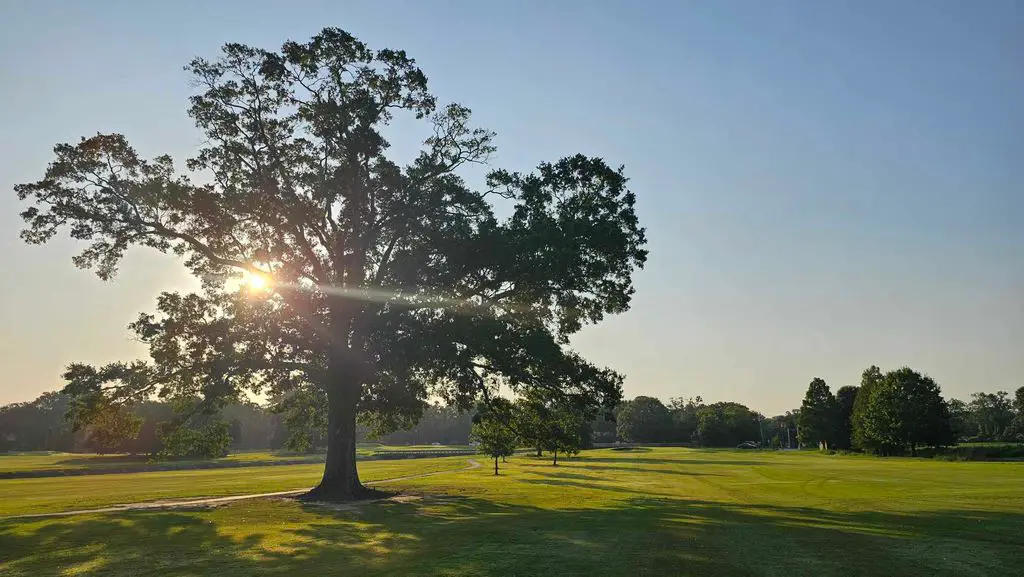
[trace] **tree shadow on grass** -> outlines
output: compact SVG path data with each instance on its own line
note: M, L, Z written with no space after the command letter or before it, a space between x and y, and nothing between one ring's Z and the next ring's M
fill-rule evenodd
M633 464L652 464L685 466L702 465L725 466L762 466L770 463L766 461L733 459L693 459L689 458L669 459L644 457L640 458L625 456L621 458L595 457L584 454L573 462L590 463L601 463L626 465ZM786 466L791 464L789 463L770 461L771 466Z
M590 507L545 508L469 497L450 496L415 500L390 500L341 508L283 500L240 503L214 510L130 513L24 521L0 521L0 575L53 575L76 569L78 575L215 575L225 577L248 575L710 575L725 577L736 575L1021 575L1020 551L1024 549L1024 514L975 511L937 511L924 514L828 511L815 508L732 504L672 498L634 497Z
M589 461L573 461L559 464L559 468L575 469L593 471L608 471L622 473L648 473L661 475L665 474L689 476L722 476L716 473L701 472L680 468L669 468L661 469L630 466L630 462L619 461L620 466L614 466L595 464ZM521 466L532 472L542 468L552 469L551 463L520 463ZM680 465L681 462L674 462Z

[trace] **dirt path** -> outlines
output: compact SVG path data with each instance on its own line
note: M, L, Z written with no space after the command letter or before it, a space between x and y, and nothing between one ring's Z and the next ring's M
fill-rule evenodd
M214 506L249 499L300 495L309 489L298 489L296 490L192 499L154 501L126 504L121 504L98 508L46 513L28 514L0 517L4 521L9 520L67 516L100 513L202 507ZM465 468L431 472L367 482L363 485L376 485L393 482L403 481L437 475L470 470L481 467L480 463L474 459L469 459Z

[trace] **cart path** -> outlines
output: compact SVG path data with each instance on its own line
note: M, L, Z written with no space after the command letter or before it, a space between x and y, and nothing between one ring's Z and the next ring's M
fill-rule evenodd
M294 496L304 493L310 489L299 489L294 490L215 497L143 502L127 504L121 504L98 508L46 513L26 514L0 517L0 521L39 518L72 516L77 515L134 511L170 509L200 507L224 504L242 500L273 497ZM365 482L364 485L373 485L410 480L431 476L471 470L481 467L480 463L474 459L468 459L468 466L458 469L454 469L417 474Z

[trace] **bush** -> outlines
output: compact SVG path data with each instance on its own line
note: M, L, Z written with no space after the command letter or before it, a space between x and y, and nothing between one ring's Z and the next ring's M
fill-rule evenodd
M1003 460L1024 460L1024 445L1004 444L1000 445L963 445L947 448L933 448L923 449L919 451L920 456L950 461L980 461Z

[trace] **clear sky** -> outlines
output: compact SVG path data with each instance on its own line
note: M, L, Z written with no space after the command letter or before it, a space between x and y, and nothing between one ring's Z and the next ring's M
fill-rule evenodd
M626 165L650 239L648 267L638 275L634 309L580 334L574 344L590 358L626 373L626 393L739 401L771 415L798 406L809 380L818 375L834 387L857 382L863 367L911 365L935 377L948 397L1024 384L1024 3L994 0L979 2L753 2L499 2L101 1L0 0L0 191L0 377L0 403L25 400L59 387L62 367L70 361L104 362L143 354L124 327L164 289L191 286L183 268L174 259L140 251L130 255L114 283L104 283L69 262L76 246L65 238L42 247L23 245L16 236L21 224L12 185L40 178L54 144L102 131L123 132L143 154L190 155L200 138L183 111L190 88L182 66L194 55L215 56L224 41L275 47L288 38L304 40L326 25L346 28L374 47L405 48L423 67L438 98L471 106L477 123L498 132L496 166L520 170L579 151Z

